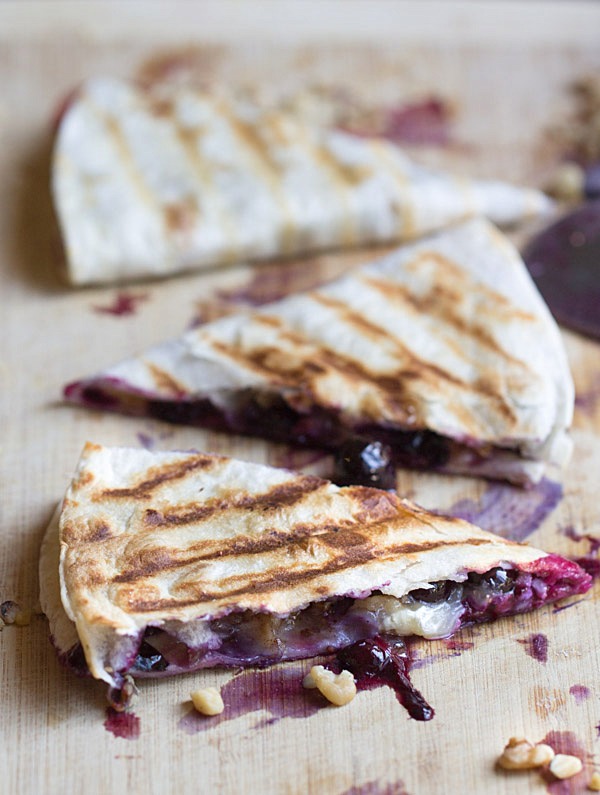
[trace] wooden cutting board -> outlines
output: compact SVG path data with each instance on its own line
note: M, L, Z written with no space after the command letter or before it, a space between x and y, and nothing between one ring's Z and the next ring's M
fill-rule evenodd
M103 686L65 673L55 658L44 617L37 613L37 558L41 535L67 484L84 441L169 448L204 448L260 462L311 467L310 457L260 442L77 409L60 404L61 385L182 330L196 317L206 318L244 301L269 299L333 275L369 256L365 251L133 285L126 289L136 311L121 315L110 313L123 289L71 290L58 279L59 245L48 190L52 121L63 98L81 79L94 75L174 75L205 82L255 86L276 97L322 85L345 92L362 108L394 107L433 96L452 109L450 144L422 148L415 153L424 161L467 173L540 184L558 156L547 131L571 112L570 81L600 67L600 5L572 3L270 3L0 3L0 468L0 601L12 599L35 611L29 627L7 627L0 635L2 793L161 793L174 792L344 795L583 792L600 751L600 709L598 587L562 611L555 608L466 631L452 642L416 642L413 680L437 712L431 723L411 721L388 689L363 692L346 708L325 707L298 687L309 664L299 663L258 672L210 671L164 681L144 682L130 727L106 724ZM397 483L401 492L431 508L468 510L490 529L506 529L547 549L574 556L589 553L591 542L577 535L600 536L600 346L584 338L564 333L579 395L574 427L575 455L562 483L527 493L506 486L402 472ZM551 784L537 773L506 774L494 768L495 761L508 738L517 733L580 754L587 766L572 782ZM223 686L227 708L222 718L201 720L190 713L189 691L205 684ZM547 662L536 658L531 640L535 634L547 638Z

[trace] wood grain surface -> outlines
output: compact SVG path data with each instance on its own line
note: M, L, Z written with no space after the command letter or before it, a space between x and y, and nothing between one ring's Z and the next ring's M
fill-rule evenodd
M2 2L0 6L0 600L13 599L34 612L30 626L5 628L0 634L1 793L229 793L343 795L412 795L446 793L584 793L592 770L600 764L599 587L564 611L552 608L463 632L454 642L415 642L413 680L437 712L429 724L412 721L387 689L364 692L343 709L323 705L297 687L309 662L250 672L212 671L142 684L135 711L140 737L128 740L107 728L103 686L73 677L60 666L49 641L46 619L37 612L37 558L42 533L69 480L83 442L213 450L259 462L315 468L328 463L266 443L63 406L60 397L63 384L184 329L191 321L228 310L245 298L266 299L329 277L369 257L369 251L334 255L132 285L125 290L139 299L134 314L119 316L106 312L121 291L110 287L74 291L59 281L60 247L48 187L53 118L65 96L80 80L93 75L139 76L177 66L187 78L211 84L256 85L275 97L316 84L340 87L371 107L398 105L434 95L453 107L450 146L421 148L416 154L424 161L467 173L541 184L559 155L548 129L569 115L571 80L600 68L600 5L592 3L229 2L225 3ZM565 331L565 339L576 382L575 455L559 491L524 493L510 487L471 480L400 472L398 490L431 508L477 512L485 526L525 537L547 549L575 557L590 552L582 533L600 537L600 345ZM517 733L581 754L585 770L569 783L550 782L537 772L507 774L494 767L507 738ZM219 719L200 719L191 712L190 690L202 685L222 685L228 709ZM533 633L548 639L547 663L528 654Z

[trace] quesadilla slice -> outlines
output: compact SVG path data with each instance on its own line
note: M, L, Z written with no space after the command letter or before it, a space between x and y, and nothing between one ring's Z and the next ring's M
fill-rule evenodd
M474 218L454 228L407 245L379 261L356 270L317 289L206 324L65 388L66 399L84 405L336 451L355 437L388 445L395 465L508 480L522 485L537 482L551 464L564 465L570 453L569 428L573 413L574 388L560 334L515 248L487 221Z
M219 96L189 88L163 86L146 89L114 79L97 79L84 83L62 117L56 140L52 172L52 191L65 246L68 279L78 285L169 275L176 272L319 250L410 239L471 215L484 214L499 223L511 223L547 210L551 202L540 192L499 182L458 178L417 165L392 144L313 125L285 110L265 107L247 98Z
M126 676L166 676L211 666L255 666L329 653L380 633L402 636L447 637L463 626L529 610L564 597L587 591L592 578L572 562L522 544L511 542L460 520L434 515L390 492L360 486L340 487L318 478L205 453L151 452L143 449L109 448L87 443L61 507L47 530L41 553L41 605L49 619L54 643L65 661L118 689Z

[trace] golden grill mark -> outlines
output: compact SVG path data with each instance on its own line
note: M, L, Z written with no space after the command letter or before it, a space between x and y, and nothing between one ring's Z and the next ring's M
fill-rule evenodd
M267 142L262 138L257 129L257 125L246 122L237 116L233 110L228 107L224 101L215 101L216 108L221 116L227 121L236 137L253 156L253 159L258 167L264 180L269 187L276 206L282 214L281 229L281 237L279 243L281 253L290 253L295 250L296 223L282 184L282 167L271 154ZM258 123L264 122L266 117L261 117Z
M99 120L101 120L112 142L116 152L136 191L143 203L156 210L164 225L164 220L161 207L156 196L147 183L143 175L135 162L130 146L126 139L124 131L119 124L119 120L101 109L88 98L87 102Z
M202 157L198 150L198 140L204 131L201 127L190 128L184 127L174 118L173 123L176 136L189 164L200 181L206 201L210 201L217 209L219 221L223 230L223 240L230 242L219 256L223 263L234 263L239 257L239 250L238 237L235 224L226 208L219 192L216 188L210 170L210 163Z
M298 478L291 482L279 484L260 494L247 494L235 495L231 500L223 499L214 500L198 505L182 506L170 511L159 511L149 508L145 513L144 520L146 524L155 527L179 526L198 522L222 512L240 509L249 510L276 510L283 506L291 506L299 502L307 495L325 486L327 482L315 476L307 476L302 478Z
M227 580L238 587L218 590L198 590L193 599L163 599L155 601L132 599L129 605L131 610L143 613L173 608L180 608L214 600L221 602L246 595L268 594L275 591L280 592L292 591L299 584L306 584L315 579L342 572L349 568L355 568L373 560L388 560L404 554L416 554L438 548L465 545L482 545L495 543L495 539L484 539L475 537L453 541L446 540L421 543L407 543L387 547L384 552L369 545L353 545L347 554L342 554L325 563L318 561L315 567L298 571L283 569L261 575L253 572L251 582L247 575L232 577Z
M190 195L180 200L163 205L163 211L166 225L170 232L186 234L190 232L193 228L199 214L199 210L195 196Z
M501 314L501 319L511 320L517 318L522 321L536 323L537 319L535 315L517 307L504 295L483 283L473 278L459 265L439 252L435 251L422 251L406 265L407 270L417 272L421 270L424 263L432 264L436 269L435 282L457 285L463 282L463 288L454 291L454 295L468 294L474 292L485 297L488 302Z
M163 391L170 393L175 398L181 397L186 395L187 389L177 381L167 372L160 368L155 364L151 362L144 362L144 363L152 378L157 389Z
M106 489L93 497L94 501L101 501L105 499L122 498L146 498L166 483L185 478L190 473L197 470L215 468L223 461L217 457L201 456L195 456L194 458L150 469L149 473L155 473L148 478L136 485L131 487L112 489Z
M409 194L411 189L409 177L401 168L396 159L392 156L390 148L384 141L373 139L368 142L371 149L375 154L380 162L382 168L391 171L400 193L399 199L394 202L393 208L396 216L400 218L401 222L395 232L404 239L409 239L415 237L417 232L414 210L414 202L409 201Z

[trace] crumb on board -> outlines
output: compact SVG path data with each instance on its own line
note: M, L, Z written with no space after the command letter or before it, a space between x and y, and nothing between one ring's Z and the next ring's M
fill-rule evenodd
M550 763L549 768L550 772L557 778L561 780L571 778L579 773L583 768L582 760L575 756L563 754L556 754Z
M507 770L521 770L532 769L546 765L551 762L555 755L553 749L548 745L541 743L535 745L531 743L523 737L511 737L498 761L499 766Z
M594 771L588 784L588 790L596 792L600 792L600 772Z
M224 711L224 703L220 691L214 687L195 689L191 694L191 700L197 712L207 716L214 716L220 714Z
M342 706L350 702L356 696L356 684L353 676L351 672L347 670L342 670L338 675L321 665L317 665L312 667L309 673L303 680L303 686L308 689L318 689L321 694L331 703L337 706Z
M583 763L579 757L568 754L555 753L552 747L544 743L533 744L524 737L519 736L510 738L498 760L498 767L507 770L527 770L545 767L557 780L564 780L572 778L583 770ZM600 775L595 771L587 787L593 791L600 791Z
M30 624L31 620L31 611L24 609L16 602L12 600L6 600L0 604L0 630L6 625L26 626Z

